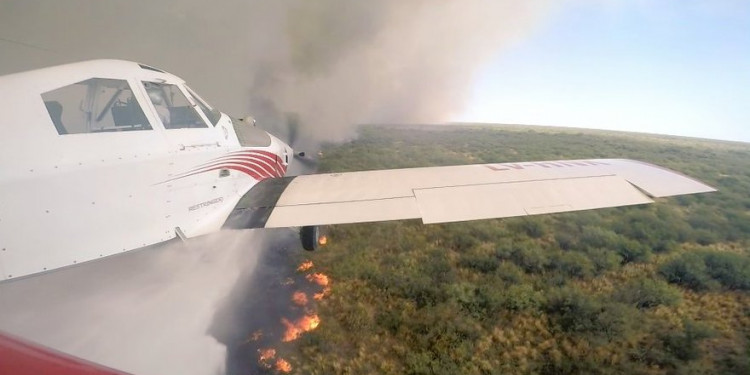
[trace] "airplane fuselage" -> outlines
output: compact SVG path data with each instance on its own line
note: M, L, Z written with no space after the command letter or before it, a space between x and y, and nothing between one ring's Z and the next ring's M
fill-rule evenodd
M0 280L14 278L100 258L172 239L177 236L192 237L218 230L244 193L261 179L284 176L292 151L287 145L263 131L212 109L176 76L136 63L111 60L97 60L0 77L0 100L8 110L3 113L5 136L0 139ZM162 96L162 104L153 98L155 92Z

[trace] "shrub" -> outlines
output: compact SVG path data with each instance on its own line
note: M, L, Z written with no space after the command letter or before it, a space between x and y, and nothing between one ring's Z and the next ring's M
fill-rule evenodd
M560 271L569 277L584 278L590 277L593 273L594 269L594 263L585 255L578 252L562 252L554 256L550 266Z
M550 262L550 260L546 251L532 244L525 243L514 250L511 256L512 260L519 266L527 272L532 273L537 273L543 271Z
M701 340L714 336L714 332L706 325L698 322L694 322L687 319L684 323L684 328L682 332L670 333L662 337L662 341L666 350L671 353L676 357L684 361L693 360L699 358L701 353L698 344Z
M615 269L620 266L623 262L623 258L619 254L614 251L609 250L600 248L596 248L592 249L588 249L586 252L589 258L593 263L597 272L599 273L601 272Z
M659 272L663 275L668 282L679 284L694 290L703 290L715 288L717 285L710 277L707 272L703 257L697 253L691 252L683 254L679 257L672 260L666 263L659 268Z
M521 283L524 279L524 273L522 269L514 263L506 261L502 261L499 266L496 272L500 279L509 283L510 284L516 284Z
M632 262L642 262L646 261L650 258L651 254L650 250L647 246L636 241L626 238L622 238L617 247L617 252L623 257L623 262L627 263Z
M695 242L701 245L705 246L719 242L719 236L714 232L710 230L704 229L698 229L693 231L693 235Z
M589 333L603 335L609 338L613 338L622 334L630 324L632 315L624 305L613 303L603 303L595 298L587 295L576 289L570 288L562 288L550 294L546 307L546 311L556 318L557 323L564 332Z
M527 284L523 284L521 285L511 285L503 294L503 305L506 309L515 311L528 310L535 310L541 307L544 301L543 295L539 292L534 290L532 286Z
M546 228L539 218L518 218L511 221L509 225L511 230L520 232L525 234L533 238L541 238L546 233Z
M587 226L582 228L582 232L580 241L580 245L586 248L597 248L616 249L620 243L618 235L613 231L594 226Z
M714 289L721 285L729 289L750 290L750 257L728 252L703 251L686 253L677 258L670 261L660 267L659 272L670 282L679 284L694 290L705 290Z
M619 234L626 236L644 245L657 252L667 252L674 249L678 241L684 241L687 237L690 228L678 213L673 209L663 206L656 206L655 211L652 207L629 210L627 214L620 218L615 225L615 231Z
M478 271L482 273L489 273L495 271L498 267L501 261L495 257L491 257L472 254L468 254L461 256L458 262L459 266L472 269Z
M564 250L569 250L573 249L578 246L578 239L576 235L570 232L566 231L559 231L554 234L554 237L559 247Z
M720 283L725 287L731 289L746 290L750 290L750 258L733 253L725 252L710 252L704 254L704 260L708 274Z
M622 286L615 294L615 298L621 302L628 304L640 309L655 307L660 305L675 306L681 302L681 293L663 281L644 278L640 278L631 281Z

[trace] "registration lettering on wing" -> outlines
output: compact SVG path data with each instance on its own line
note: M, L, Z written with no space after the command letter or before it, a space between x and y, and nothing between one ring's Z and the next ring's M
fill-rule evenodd
M608 163L601 161L579 160L577 161L562 161L540 162L505 163L484 165L487 168L494 171L507 171L514 170L537 169L564 168L577 167L584 167L602 165L609 165Z

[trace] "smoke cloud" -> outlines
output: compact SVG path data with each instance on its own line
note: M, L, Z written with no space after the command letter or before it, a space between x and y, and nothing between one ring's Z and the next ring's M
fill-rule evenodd
M285 113L296 112L304 125L302 136L319 141L337 141L352 135L353 124L376 123L442 122L463 108L475 74L499 49L528 34L554 7L552 0L515 1L511 0L391 0L369 1L331 0L226 0L207 3L201 0L165 1L97 1L93 0L41 1L5 0L0 6L0 27L1 73L84 59L109 57L135 60L162 68L181 76L215 106L235 116L254 115L262 126L284 131Z
M268 61L269 69L256 70L254 95L262 96L251 103L271 103L280 109L299 113L302 120L308 122L308 136L320 140L335 140L351 135L352 123L441 122L463 108L476 71L494 55L500 47L525 34L550 7L543 1L519 2L507 1L403 1L353 2L342 0L290 2L286 18L284 48Z
M389 0L367 1L339 0L172 0L162 1L132 0L3 0L0 4L0 74L89 59L114 58L138 61L176 73L214 106L234 116L254 115L261 126L284 133L287 113L296 113L303 125L300 146L353 137L355 124L368 123L442 122L463 109L476 72L503 47L527 35L560 3L549 0ZM175 244L121 256L37 277L0 285L0 329L109 365L140 374L174 373L187 374L213 374L223 365L225 349L208 331L231 329L233 322L216 322L222 317L245 316L226 312L216 315L218 306L236 306L223 300L231 295L242 296L250 277L240 275L252 269L266 239L252 233L221 233L186 244Z

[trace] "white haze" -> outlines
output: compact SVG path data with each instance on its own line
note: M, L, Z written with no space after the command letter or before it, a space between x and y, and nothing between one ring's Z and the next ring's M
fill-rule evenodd
M264 245L262 234L249 231L235 231L199 238L187 243L175 242L154 248L97 261L26 279L0 284L0 330L17 335L114 368L140 375L173 374L213 374L222 372L227 350L208 333L216 310L225 303L225 299L242 272L251 272Z
M0 74L93 58L117 58L147 63L177 74L218 108L238 117L253 113L263 127L284 131L284 113L297 112L303 124L303 142L336 141L352 136L354 124L381 122L442 122L463 110L475 74L499 49L531 32L559 2L548 0L391 0L369 1L337 0L183 0L154 1L138 0L3 0L0 4ZM0 286L0 328L102 363L140 374L174 373L185 374L211 374L222 367L224 348L206 333L218 302L227 295L243 269L251 268L260 248L250 234L220 234L195 241L191 246L176 245L122 256Z

